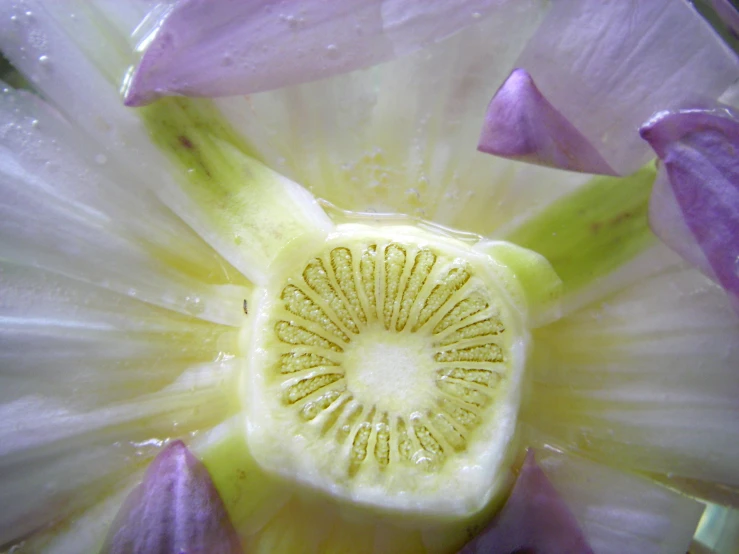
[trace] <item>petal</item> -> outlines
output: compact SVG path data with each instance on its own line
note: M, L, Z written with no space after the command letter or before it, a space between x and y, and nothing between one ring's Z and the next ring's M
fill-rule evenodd
M651 154L634 131L657 111L692 106L717 99L739 76L739 61L687 1L660 0L645 2L602 2L598 0L568 0L554 3L544 22L515 65L529 72L542 96L538 104L546 102L563 118L556 127L570 129L563 135L570 141L572 128L586 140L576 142L577 148L567 153L577 157L584 153L585 157L574 165L592 165L591 145L612 169L621 174L631 173L649 161ZM524 136L518 140L525 143L531 128L523 126ZM562 167L562 158L553 158L556 167ZM574 164L567 156L565 168Z
M627 178L595 177L573 192L562 196L543 210L506 234L502 238L538 253L547 259L563 282L565 311L571 310L582 301L583 294L591 299L595 296L604 294L613 286L626 286L623 273L615 284L611 276L617 271L637 260L655 244L656 240L649 229L647 219L647 203L655 173L653 167L647 166ZM662 261L655 257L646 269L654 271Z
M345 0L339 6L319 0L282 2L278 9L262 0L209 2L201 0L187 0L176 3L162 20L161 14L150 24L155 35L142 38L146 51L127 89L126 105L143 105L162 95L222 96L251 93L308 81L373 65L438 41L496 11L502 2L491 0L467 0L461 2L438 0L415 4L397 0Z
M640 131L660 157L672 193L676 202L659 203L661 198L653 196L651 210L656 215L651 219L654 229L666 243L721 284L733 298L739 310L739 160L736 153L739 148L739 121L727 110L697 111L699 110L660 114ZM656 193L664 190L662 184Z
M651 228L662 241L669 246L683 258L698 268L707 276L716 281L715 275L706 257L688 226L676 198L667 173L662 165L659 170L653 187L649 205L649 223Z
M496 93L488 106L478 148L481 152L563 169L588 173L615 174L591 143L541 94L526 69L515 69Z
M307 241L322 240L334 226L326 214L307 190L276 172L249 155L249 148L235 133L226 120L206 101L197 102L185 99L166 99L140 111L153 141L170 159L176 180L166 180L159 184L157 193L164 203L255 284L264 285L269 278L269 268L287 247L298 247Z
M32 95L6 90L0 98L0 257L20 265L43 268L185 314L216 322L239 325L243 316L239 307L249 290L247 281L178 218L130 171L130 165L115 157L61 117L55 110Z
M721 20L729 29L735 37L739 36L739 13L729 0L710 0L710 3L714 10Z
M331 224L311 196L295 184L275 174L248 155L248 147L208 103L169 102L145 111L134 111L123 108L117 95L117 85L132 55L125 38L100 9L100 3L74 5L81 11L79 15L64 3L40 4L28 0L30 18L15 6L0 6L0 45L17 67L24 71L59 110L85 134L90 152L104 150L91 158L123 169L117 179L143 195L160 199L157 203L167 211L173 212L199 234L203 240L252 281L264 283L267 266L281 250L281 240L288 242L302 234L324 233ZM89 82L96 95L77 94L75 82ZM53 49L55 58L51 59L48 49ZM81 98L88 102L80 106ZM96 66L103 68L102 76Z
M107 553L148 552L177 553L186 551L237 554L242 552L235 530L229 519L222 501L205 467L192 455L182 441L174 441L162 450L148 468L142 484L129 495L112 526L103 550Z
M588 181L589 177L580 174L563 172L483 155L475 150L479 135L479 118L489 100L489 91L496 89L510 72L510 67L538 22L540 3L522 0L504 5L501 17L489 17L443 42L406 57L373 68L291 88L239 98L218 99L217 103L230 123L245 135L260 159L342 209L364 212L401 213L484 235L501 232L502 227L517 225L557 198ZM517 29L514 37L507 36L511 27Z
M695 554L733 554L739 550L739 509L713 504L708 504L706 511L695 534L694 546L690 549L695 548Z
M460 550L459 554L510 554L516 552L535 552L541 554L592 554L593 550L589 546L575 519L542 470L535 462L533 450L529 450L514 487L505 505L489 526L477 537Z
M637 553L642 554L667 554L687 552L693 534L704 510L704 505L694 500L651 482L643 477L619 471L611 467L570 455L566 455L549 448L537 449L539 466L572 512L594 552L601 554Z
M739 383L735 375L739 360L739 325L719 288L694 269L674 268L632 286L535 333L531 364L534 382L531 397L522 410L522 419L547 435L557 445L624 468L731 485L739 485L739 469L735 463L739 453Z

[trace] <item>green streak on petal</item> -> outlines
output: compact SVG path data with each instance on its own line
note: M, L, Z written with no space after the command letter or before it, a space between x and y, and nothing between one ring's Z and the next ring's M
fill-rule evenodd
M193 184L200 184L203 192L207 191L211 194L222 194L234 191L238 185L232 163L227 154L220 149L219 143L226 143L246 155L252 155L248 146L234 131L210 102L205 100L176 98L165 100L138 110L145 122L153 140L171 159L187 169L189 181Z
M565 293L574 291L609 273L630 260L656 241L648 225L648 203L656 171L652 163L625 178L606 177L596 177L575 192L555 202L543 212L508 235L505 239L535 251L547 258L563 282Z
M225 258L256 284L266 283L269 266L287 245L307 237L323 237L331 226L328 218L312 196L303 188L275 172L253 157L250 149L208 100L165 99L139 111L154 142L175 165L180 190L161 189L163 200Z

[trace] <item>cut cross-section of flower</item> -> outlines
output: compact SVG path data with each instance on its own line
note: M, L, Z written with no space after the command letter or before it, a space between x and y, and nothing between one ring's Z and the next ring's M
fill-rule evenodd
M292 252L282 274L260 292L254 306L256 313L244 350L250 353L249 369L245 374L244 391L248 441L256 459L265 468L346 499L379 508L451 516L474 514L503 492L511 454L527 338L525 306L517 287L531 283L524 280L514 286L508 260L495 260L496 252L526 258L524 249L474 249L472 244L431 231L408 226L341 224L326 242L299 256Z

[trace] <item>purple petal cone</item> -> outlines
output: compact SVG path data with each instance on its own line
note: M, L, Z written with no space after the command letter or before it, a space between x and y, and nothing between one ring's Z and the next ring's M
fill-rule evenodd
M206 469L200 461L195 458L181 441L175 441L162 450L149 467L142 482L127 498L112 525L102 550L102 554L145 553L168 554L242 554L237 534L228 516L224 505Z
M591 143L553 106L549 103L536 86L530 74L525 69L515 69L496 93L488 106L484 124L477 150L495 155L567 170L591 173L615 174Z
M653 196L653 204L650 208L652 225L655 231L666 243L689 261L701 267L728 292L737 307L739 296L739 120L727 109L666 112L659 114L641 129L641 135L650 144L661 160L679 210L668 202L658 204L658 197ZM690 242L674 230L682 226L687 228L702 252L710 270L696 260L695 249L690 247Z
M499 514L483 532L464 547L458 554L589 554L593 554L576 520L535 460L533 450L527 452L526 458L511 495Z

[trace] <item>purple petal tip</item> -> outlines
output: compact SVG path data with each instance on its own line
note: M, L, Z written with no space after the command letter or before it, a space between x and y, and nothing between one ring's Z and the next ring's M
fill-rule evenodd
M174 441L166 446L152 462L146 472L143 482L128 496L111 526L102 553L115 554L127 552L155 552L178 554L182 552L203 553L242 554L238 536L229 518L225 507L205 466L193 455L182 441Z
M541 93L530 74L524 69L517 68L513 71L496 93L489 104L477 150L495 155L566 170L614 175L616 174L595 148Z

